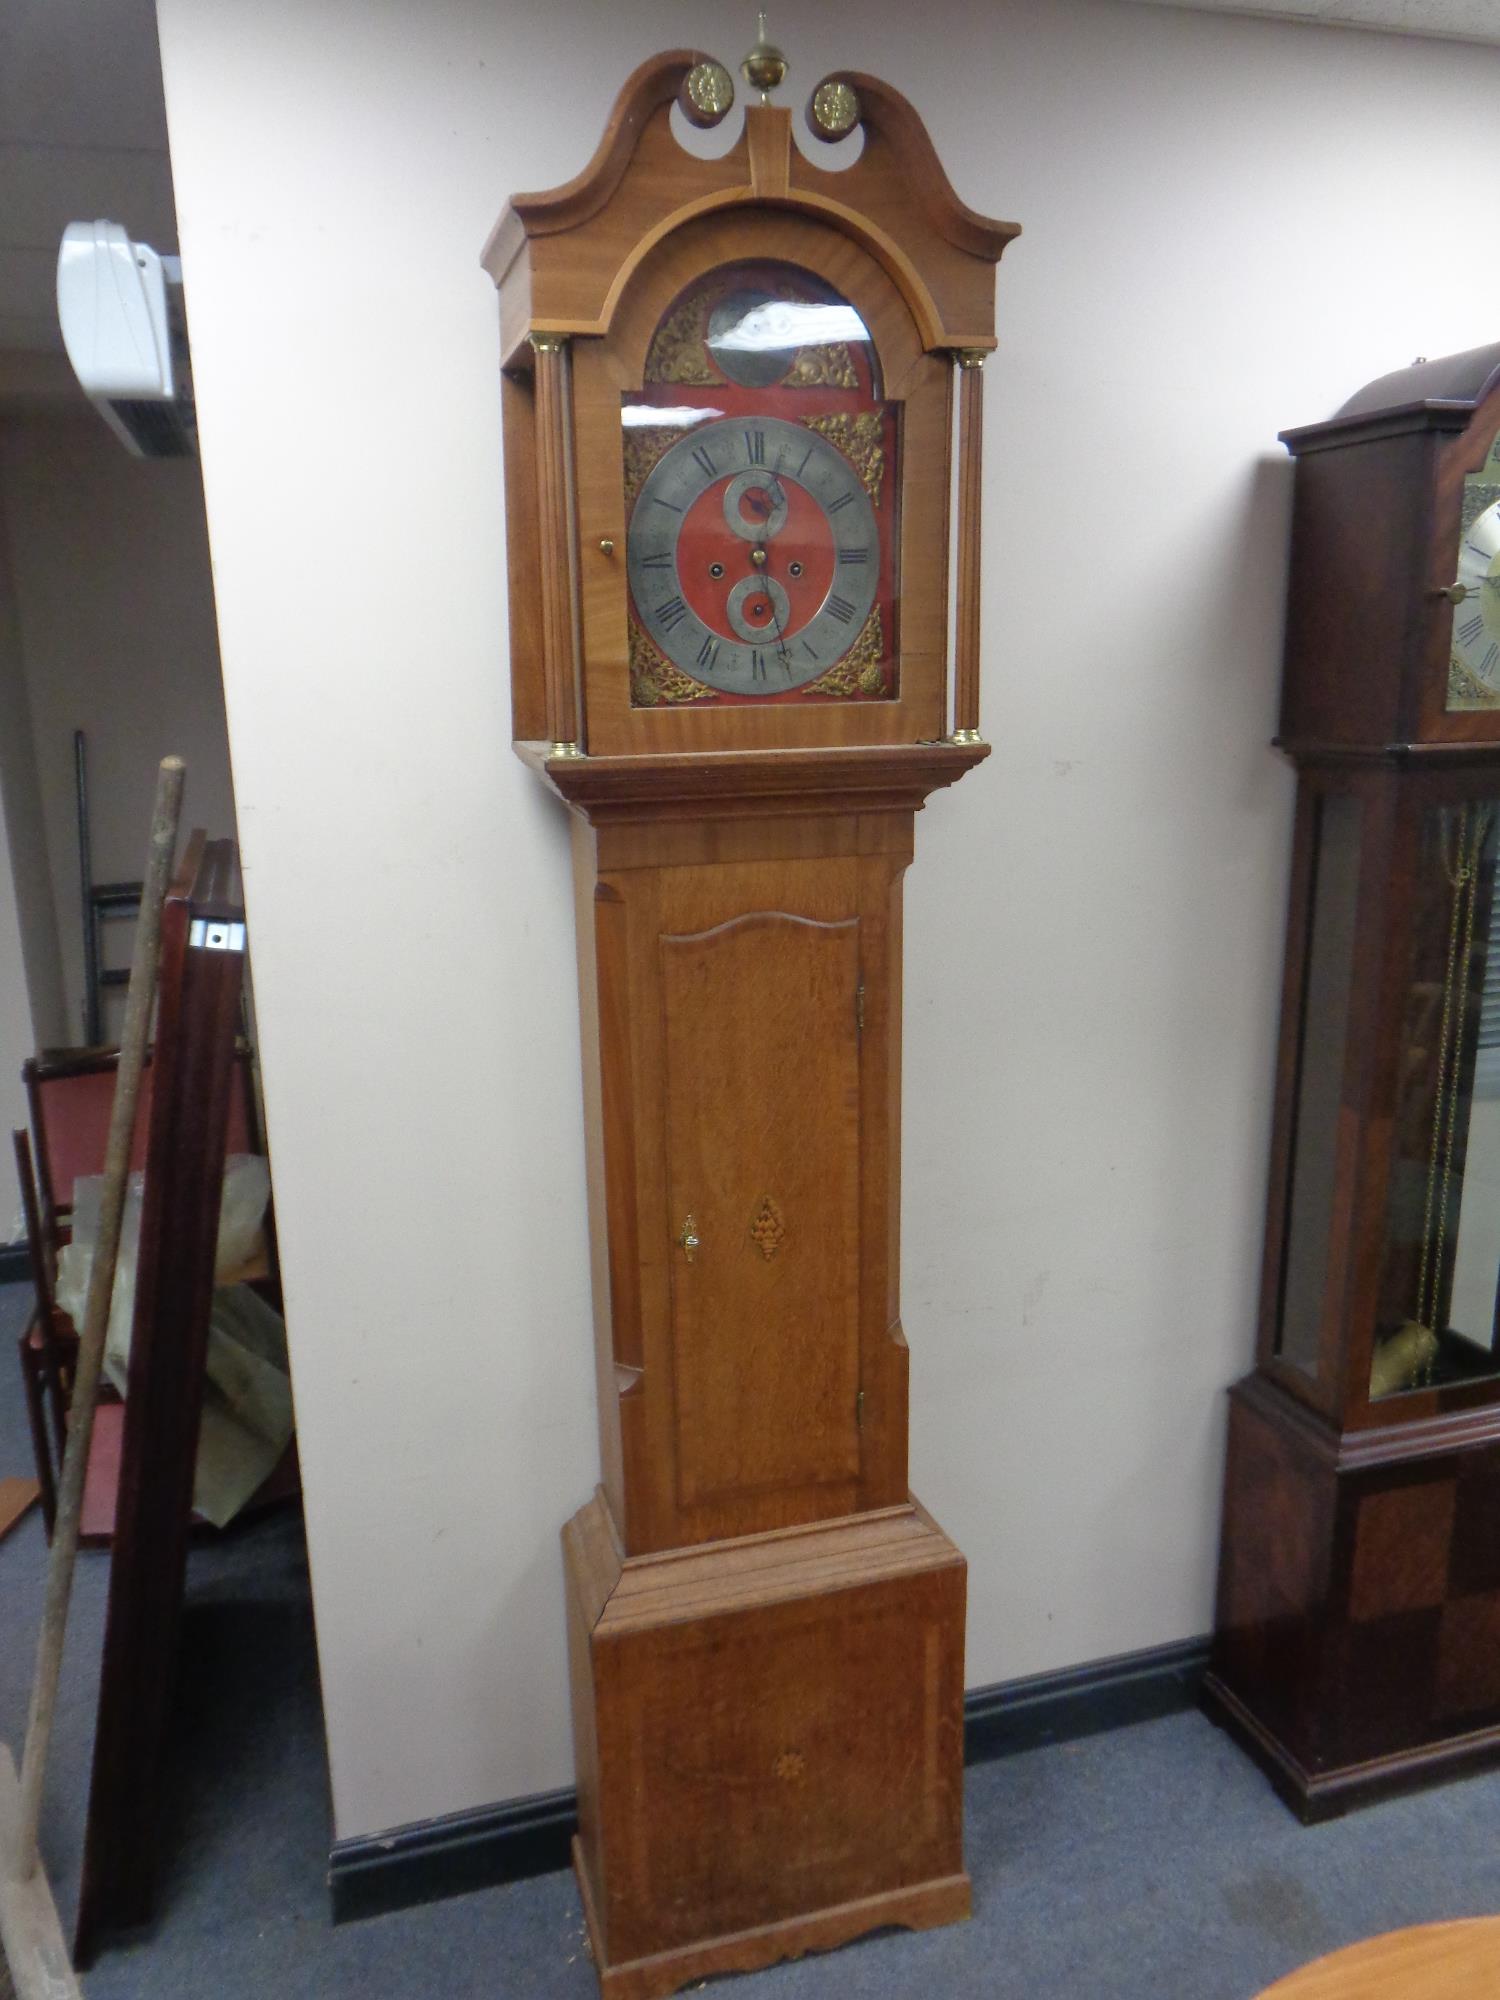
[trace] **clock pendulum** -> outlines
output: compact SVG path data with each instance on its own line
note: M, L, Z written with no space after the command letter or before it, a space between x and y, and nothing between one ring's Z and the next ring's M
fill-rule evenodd
M944 1924L970 1909L961 1843L964 1559L907 1490L907 1352L898 1306L901 894L917 809L988 755L977 713L981 371L994 342L994 266L1015 231L960 204L912 107L886 83L847 71L820 80L805 115L815 141L864 134L858 160L836 172L805 159L772 95L787 71L761 23L741 138L717 160L686 152L671 119L718 125L734 102L729 70L695 50L653 57L626 82L592 163L565 187L510 201L484 254L499 289L514 733L519 754L570 810L574 850L602 1478L563 1533L580 1824L574 1859L602 1989L617 2000L648 2000L704 1976L835 1945L877 1926ZM956 399L959 508L949 546ZM949 578L958 610L950 689Z

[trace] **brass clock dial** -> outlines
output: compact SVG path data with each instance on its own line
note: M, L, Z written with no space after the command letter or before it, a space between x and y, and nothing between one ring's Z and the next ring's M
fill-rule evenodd
M719 691L754 697L805 686L833 666L858 638L875 603L880 573L880 548L874 512L857 470L835 446L797 422L753 415L701 424L664 453L645 480L632 513L627 542L627 570L637 615L658 648L683 672Z

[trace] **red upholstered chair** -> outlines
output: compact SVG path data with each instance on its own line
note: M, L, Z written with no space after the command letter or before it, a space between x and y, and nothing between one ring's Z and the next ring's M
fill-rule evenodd
M23 1130L13 1134L36 1294L36 1308L20 1343L22 1377L46 1529L52 1533L78 1333L67 1314L56 1304L54 1291L59 1251L70 1235L76 1181L102 1171L113 1098L117 1051L107 1048L52 1051L25 1061L22 1073L32 1120L33 1145ZM123 1412L117 1394L105 1383L97 1409L83 1504L81 1539L88 1546L107 1546L112 1536L122 1443ZM262 1151L249 1049L239 1044L230 1094L225 1154ZM148 1054L132 1149L132 1170L144 1168L151 1121L152 1065Z
M76 1179L101 1172L113 1099L117 1051L108 1048L52 1051L26 1060L22 1072L31 1116L36 1174L43 1228L55 1245L66 1239L72 1211ZM238 1052L237 1087L232 1090L226 1153L263 1151L248 1052L243 1046ZM137 1113L131 1160L132 1171L144 1167L150 1122L152 1066L148 1055Z
M29 1136L23 1128L12 1133L35 1296L34 1310L19 1340L21 1372L45 1524L49 1538L55 1517L58 1475L66 1436L66 1415L77 1343L70 1321L54 1304L55 1248L44 1232Z

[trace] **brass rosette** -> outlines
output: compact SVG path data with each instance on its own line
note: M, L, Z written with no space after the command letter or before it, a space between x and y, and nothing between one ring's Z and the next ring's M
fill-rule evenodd
M699 129L709 129L720 123L734 103L734 84L728 69L717 61L705 58L696 63L687 73L679 90L678 103L687 121Z
M824 79L813 91L806 108L806 122L813 135L826 143L833 143L848 135L861 120L861 109L857 92L845 79L836 76Z

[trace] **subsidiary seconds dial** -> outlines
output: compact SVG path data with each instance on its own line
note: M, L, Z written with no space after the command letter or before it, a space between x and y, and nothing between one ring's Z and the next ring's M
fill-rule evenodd
M761 697L808 685L841 659L858 639L876 602L881 550L874 512L858 472L836 447L804 425L769 417L737 417L704 424L672 445L654 466L640 490L627 534L627 567L637 618L661 652L686 674L721 692Z

